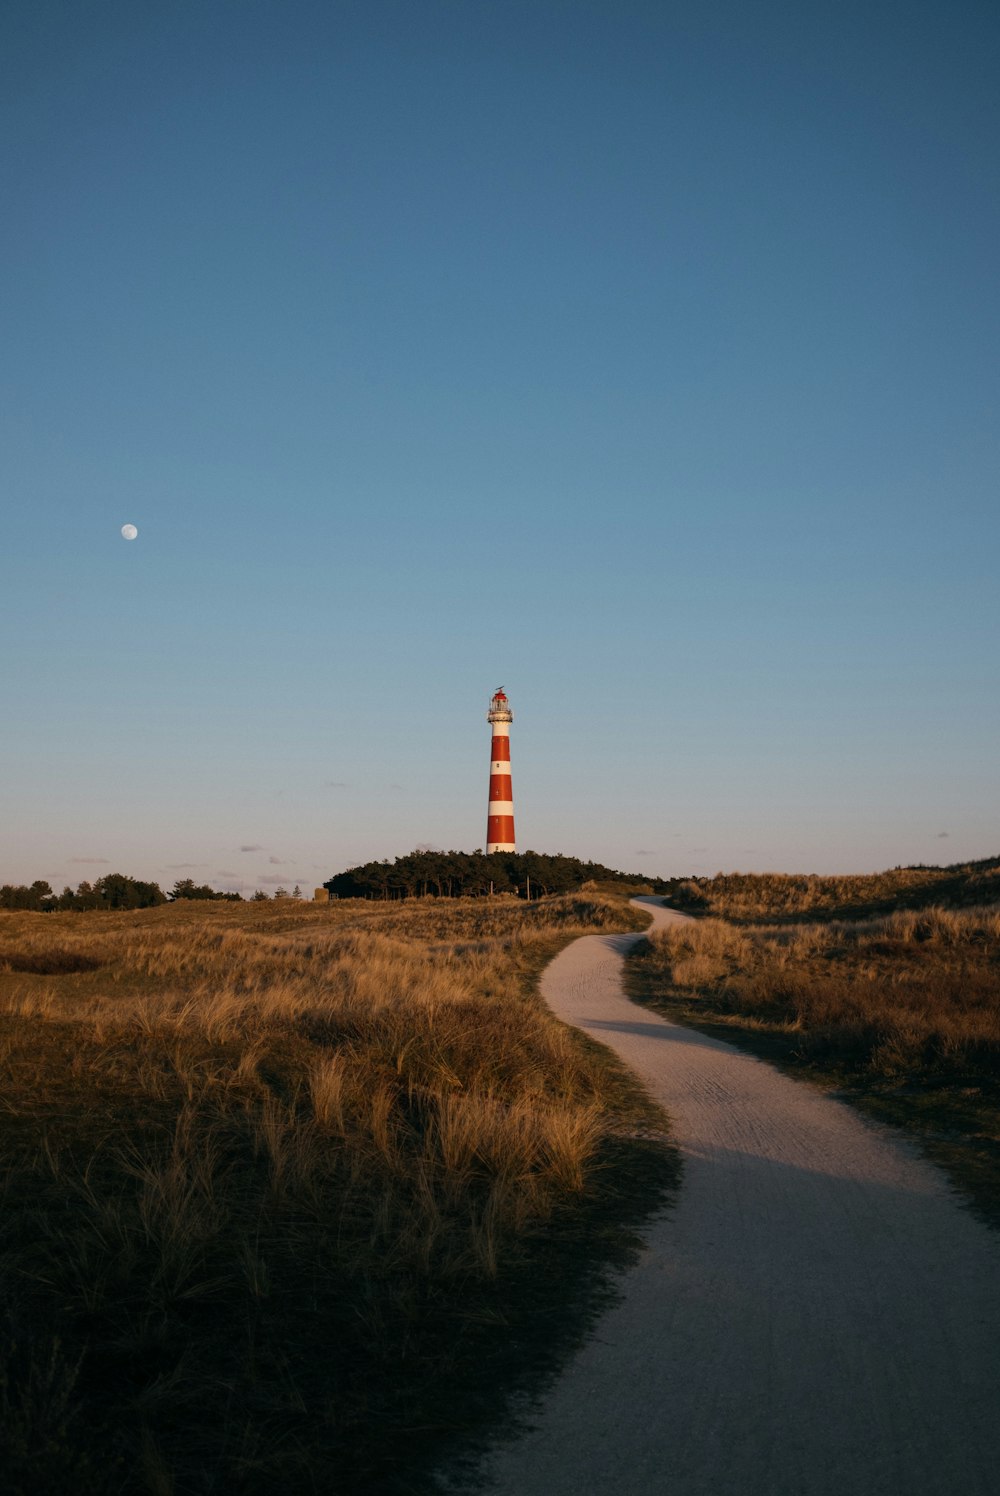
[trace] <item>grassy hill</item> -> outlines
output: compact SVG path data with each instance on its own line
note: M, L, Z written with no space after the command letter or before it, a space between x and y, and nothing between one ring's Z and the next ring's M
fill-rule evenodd
M942 867L901 867L870 875L743 874L737 873L672 881L668 895L670 904L691 913L717 916L736 923L748 923L872 917L904 909L961 908L1000 902L1000 857Z

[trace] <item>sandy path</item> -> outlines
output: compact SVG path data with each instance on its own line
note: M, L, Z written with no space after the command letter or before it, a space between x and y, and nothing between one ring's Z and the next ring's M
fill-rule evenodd
M532 1416L533 1431L493 1453L469 1491L499 1491L508 1496L931 1496L999 1496L1000 1473L1000 1240L956 1203L944 1177L886 1131L869 1124L846 1107L743 1053L636 1007L621 994L622 955L638 936L579 939L549 966L541 990L555 1013L617 1050L670 1113L685 1165L678 1204L653 1223L641 1262L621 1281L623 1294ZM655 908L657 926L683 917Z

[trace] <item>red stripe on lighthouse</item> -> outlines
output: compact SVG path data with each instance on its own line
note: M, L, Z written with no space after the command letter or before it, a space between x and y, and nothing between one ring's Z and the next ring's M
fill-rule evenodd
M513 816L504 815L488 816L487 845L506 844L513 847L515 839Z
M495 762L500 761L510 762L510 750L509 737L505 735L503 736L495 735L492 740L491 755L491 760Z
M490 803L497 801L512 802L512 780L509 774L492 773L490 777L489 796Z

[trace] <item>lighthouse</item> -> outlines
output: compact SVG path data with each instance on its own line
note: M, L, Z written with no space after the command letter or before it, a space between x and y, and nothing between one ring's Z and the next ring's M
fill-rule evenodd
M513 717L507 697L501 687L492 696L487 717L492 729L487 838L486 853L515 852L515 840L510 762L509 732Z

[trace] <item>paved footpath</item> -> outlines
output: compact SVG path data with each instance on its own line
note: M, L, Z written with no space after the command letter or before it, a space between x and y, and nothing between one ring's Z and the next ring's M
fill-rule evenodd
M634 1069L669 1114L684 1164L679 1200L651 1225L642 1259L621 1281L621 1296L528 1420L532 1431L495 1450L465 1492L496 1492L506 1496L1000 1496L1000 1239L957 1203L944 1176L893 1135L822 1093L719 1041L676 1025L628 1002L622 992L622 957L639 936L580 938L556 958L542 978L542 993L558 1016L612 1047ZM650 904L656 928L684 918Z

